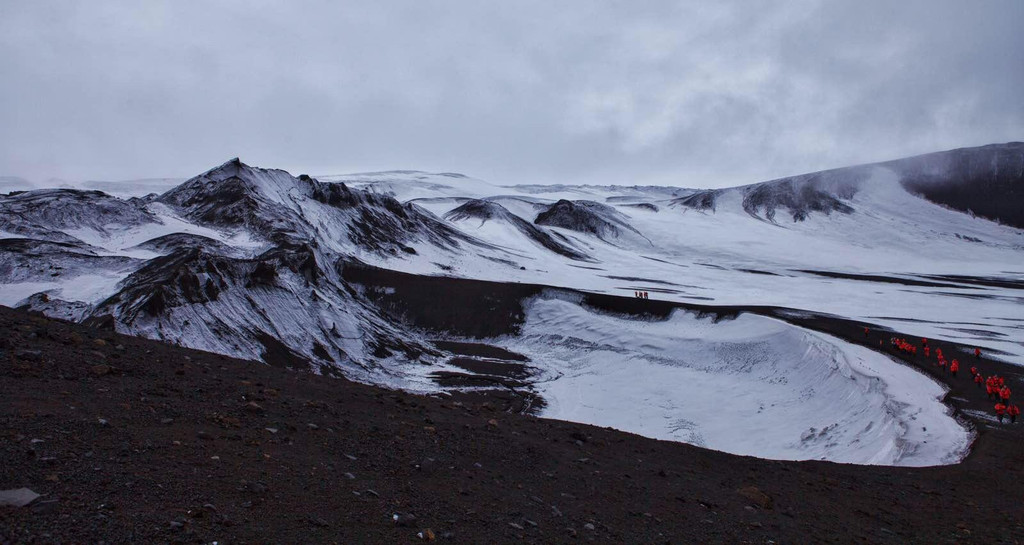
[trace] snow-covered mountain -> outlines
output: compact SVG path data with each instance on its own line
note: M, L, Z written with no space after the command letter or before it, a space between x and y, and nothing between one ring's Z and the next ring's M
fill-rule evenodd
M1007 361L1023 364L1024 236L1021 223L1024 144L1012 143L839 169L721 190L631 186L497 186L458 174L405 171L311 177L229 161L157 195L124 199L94 190L44 189L0 196L0 304L27 306L53 315L212 351L420 391L478 387L495 379L493 367L518 370L499 382L543 397L543 413L741 453L775 457L921 465L954 462L965 450L969 434L947 415L938 385L874 352L774 319L744 315L714 321L682 314L644 318L595 312L579 299L583 293L624 296L647 290L651 299L722 307L772 306L845 317L917 335L974 344ZM444 283L410 295L396 285L371 281L375 270L488 281L518 288L465 297L466 284ZM710 415L701 393L721 381L745 384L746 399ZM527 364L459 352L451 342L479 341L528 357ZM431 322L416 321L410 297L435 314ZM824 410L828 400L845 399L841 415ZM910 420L929 422L920 433Z

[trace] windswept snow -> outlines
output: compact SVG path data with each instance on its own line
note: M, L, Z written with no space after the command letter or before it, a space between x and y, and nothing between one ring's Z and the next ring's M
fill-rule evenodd
M717 322L680 311L663 321L646 321L599 313L558 298L538 298L529 305L522 335L501 340L500 346L528 355L542 373L535 385L548 404L542 416L612 427L653 438L681 441L733 453L788 460L817 459L864 464L924 466L954 463L963 456L970 442L970 433L955 421L940 400L946 391L939 384L886 356L843 341L768 318L749 314Z

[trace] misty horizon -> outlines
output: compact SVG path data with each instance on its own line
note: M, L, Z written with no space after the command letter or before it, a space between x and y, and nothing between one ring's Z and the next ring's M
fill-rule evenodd
M934 152L1024 139L1024 104L1016 96L1024 81L1018 57L1024 42L1015 25L1024 18L1024 3L996 2L967 6L951 1L839 3L807 0L772 4L665 2L458 5L437 2L362 4L350 2L304 6L270 2L258 7L181 2L10 3L0 6L0 70L8 83L0 92L0 176L24 178L34 183L135 180L158 177L185 179L237 155L253 165L315 175L404 170L461 173L501 185L534 184L655 185L702 188L726 187Z

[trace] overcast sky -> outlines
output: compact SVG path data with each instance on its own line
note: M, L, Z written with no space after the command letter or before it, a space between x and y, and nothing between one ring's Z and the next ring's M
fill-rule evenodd
M1024 1L706 1L387 1L97 1L0 0L0 173L33 179L98 180L191 176L236 156L253 165L317 174L396 169L461 172L497 183L648 183L708 187L747 183L793 174L958 147L1024 139Z

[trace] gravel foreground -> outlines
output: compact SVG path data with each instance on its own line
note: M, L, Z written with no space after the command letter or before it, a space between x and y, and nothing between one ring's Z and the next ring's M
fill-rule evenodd
M978 432L972 451L962 464L930 468L891 468L815 462L780 462L737 456L605 429L506 412L510 402L502 396L421 397L129 337L0 307L0 490L28 488L41 496L25 507L0 507L0 543L490 543L1024 543L1024 423L998 425L982 415L992 407L967 378L972 356L955 381L922 363L921 368L953 387L946 401ZM853 323L802 324L872 346L891 332L863 335ZM1020 369L982 359L978 364L986 375L998 372L1020 385Z

